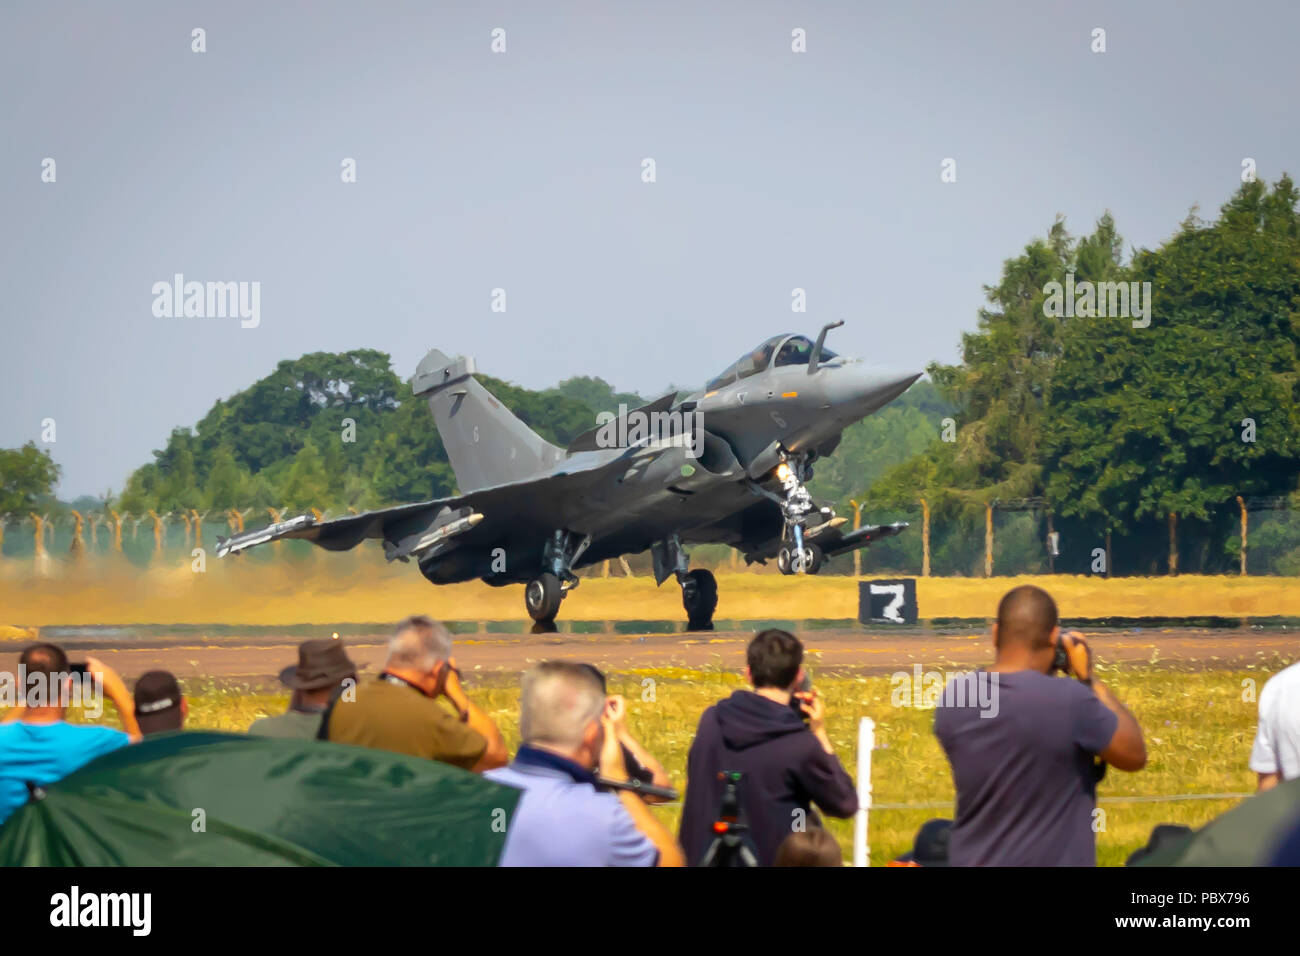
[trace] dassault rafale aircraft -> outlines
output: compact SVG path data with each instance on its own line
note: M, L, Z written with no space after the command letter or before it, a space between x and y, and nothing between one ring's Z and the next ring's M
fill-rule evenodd
M771 337L681 402L673 392L637 409L601 413L595 427L561 448L547 442L520 421L475 379L475 361L431 350L416 368L412 390L427 398L461 494L322 521L308 514L219 540L218 554L223 556L277 539L301 537L329 550L347 550L368 538L381 538L387 560L416 561L423 576L436 585L478 579L494 586L523 583L527 614L542 627L552 625L564 597L580 584L575 569L650 548L657 585L675 576L691 629L710 629L719 594L711 571L689 568L686 544L722 542L741 551L749 564L774 558L783 574L816 574L825 557L850 551L907 528L906 522L845 530L846 519L813 501L806 487L814 461L835 451L844 429L901 395L920 375L887 373L823 348L827 333L843 322L825 325L815 342L798 334Z

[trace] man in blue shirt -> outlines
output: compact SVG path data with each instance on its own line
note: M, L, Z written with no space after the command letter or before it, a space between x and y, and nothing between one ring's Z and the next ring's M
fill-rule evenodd
M84 673L73 673L64 650L52 644L35 644L24 650L19 661L19 671L14 686L17 705L0 728L0 826L29 799L29 786L45 786L66 776L94 759L140 739L132 699L119 675L101 662L88 657ZM70 724L65 721L67 706L74 697L74 681L78 697L84 701L87 694L99 694L92 684L92 674L96 685L115 703L127 732L99 726Z
M1139 723L1111 691L1095 680L1090 649L1076 631L1061 635L1055 601L1041 588L1024 584L1003 596L992 632L997 658L990 668L951 679L935 712L934 730L951 764L957 797L956 816L950 832L949 861L952 866L1096 866L1094 819L1096 784L1104 763L1123 771L1137 771L1146 764L1145 744ZM1059 669L1077 680L1050 676Z
M608 701L595 671L583 665L564 662L542 662L524 675L521 699L520 731L524 742L510 766L485 772L484 777L524 791L509 826L500 866L682 866L684 857L672 836L637 795L630 792L603 793L596 790L594 769L599 766L604 777L620 782L628 779L618 732L625 713L619 700Z

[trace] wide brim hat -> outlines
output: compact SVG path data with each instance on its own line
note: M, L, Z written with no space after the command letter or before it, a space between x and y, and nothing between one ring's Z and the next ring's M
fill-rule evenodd
M299 646L299 662L282 670L279 675L280 681L291 689L309 691L332 687L345 678L357 676L358 667L349 657L341 639L315 639L304 642Z

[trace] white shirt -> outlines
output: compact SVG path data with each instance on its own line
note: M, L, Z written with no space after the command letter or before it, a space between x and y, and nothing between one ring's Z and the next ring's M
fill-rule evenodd
M1251 771L1263 774L1280 773L1283 780L1300 779L1300 661L1279 672L1267 681L1259 697L1259 724L1249 763Z

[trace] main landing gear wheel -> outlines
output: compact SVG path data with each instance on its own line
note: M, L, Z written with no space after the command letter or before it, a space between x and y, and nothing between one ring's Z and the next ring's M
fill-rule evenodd
M536 623L553 622L558 611L563 597L563 591L558 576L550 572L545 572L525 585L525 603L528 614Z
M718 600L718 590L716 580L712 572L706 569L696 569L688 572L681 584L682 590L683 605L688 617L688 630L692 631L713 630L713 616Z

